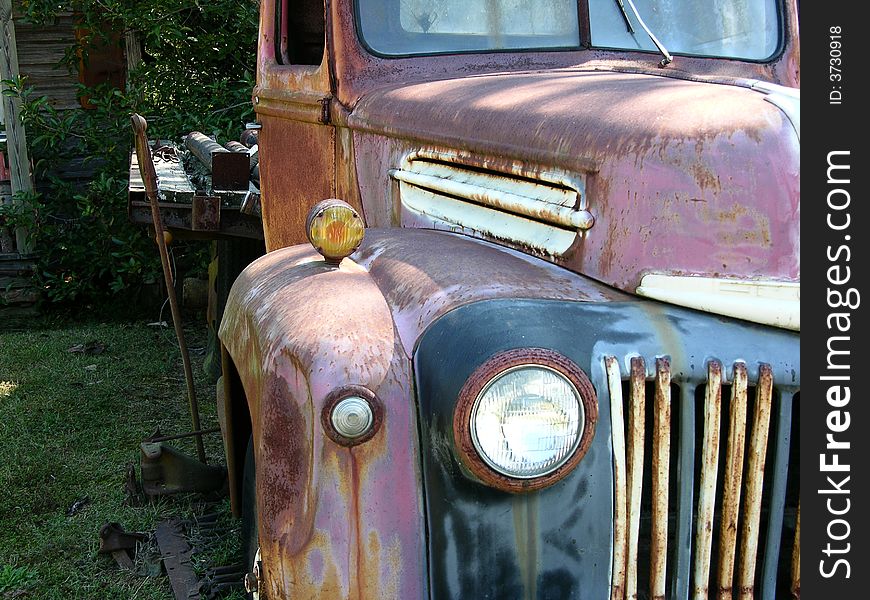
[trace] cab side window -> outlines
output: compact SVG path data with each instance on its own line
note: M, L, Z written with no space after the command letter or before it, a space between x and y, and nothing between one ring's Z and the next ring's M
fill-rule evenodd
M278 63L284 65L321 65L325 43L325 6L323 0L275 0L275 31L279 33L275 38L275 55Z

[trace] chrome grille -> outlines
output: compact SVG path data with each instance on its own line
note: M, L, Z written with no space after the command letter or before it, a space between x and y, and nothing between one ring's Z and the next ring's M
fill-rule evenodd
M653 373L647 374L647 362L639 356L629 359L627 377L623 377L618 358L610 356L605 361L611 405L614 476L614 546L611 600L647 598L775 598L780 564L780 543L785 507L793 394L774 389L771 368L763 363L751 374L743 362L731 365L729 381L719 361L708 362L705 381L674 381L668 357L655 358ZM799 506L794 544L784 555L790 558L790 592L799 598ZM767 500L767 515L763 557L759 555L763 495ZM650 488L648 506L641 503L645 478ZM696 391L703 402L696 426ZM728 403L723 412L723 388L729 384ZM651 460L644 462L645 445L651 449ZM642 555L638 548L649 546L649 552ZM641 520L649 521L648 529L641 528Z

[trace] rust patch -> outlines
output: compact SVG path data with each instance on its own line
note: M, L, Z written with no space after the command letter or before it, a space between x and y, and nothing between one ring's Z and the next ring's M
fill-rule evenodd
M260 520L260 528L267 538L283 540L289 552L295 553L307 543L313 523L313 511L304 506L310 483L310 427L311 415L306 415L296 399L289 397L287 388L282 379L272 375L268 380L261 408L260 422L269 421L269 427L263 427L256 459L258 480L257 485Z
M334 197L334 172L335 168L334 129L326 126L261 115L263 125L260 135L260 163L262 215L267 251L306 242L305 222L309 209L321 200Z
M798 600L800 599L800 515L800 503L798 503L796 527L793 549L791 560L791 584L790 589L792 597Z
M698 186L703 190L711 189L715 192L721 191L721 183L717 174L701 162L697 162L691 165L690 170Z
M461 462L483 483L500 490L513 493L531 492L552 485L569 474L585 455L592 441L598 416L597 399L594 388L585 373L570 360L551 350L533 348L510 350L493 356L473 373L460 392L454 413L453 428L454 439ZM532 479L515 479L496 472L483 461L473 443L469 424L476 399L482 390L493 377L510 368L524 364L544 365L555 370L571 381L580 394L584 409L584 427L580 442L572 457L564 464L550 474Z

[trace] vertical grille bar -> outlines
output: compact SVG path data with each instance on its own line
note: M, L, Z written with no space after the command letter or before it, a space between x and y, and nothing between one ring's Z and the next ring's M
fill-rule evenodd
M676 600L687 600L689 592L692 546L692 525L694 481L695 429L695 394L692 385L685 384L681 388L679 427L679 451L677 467L678 505L676 521L674 564L672 574L673 587L671 596Z
M615 357L607 357L605 361L611 404L611 412L612 430L611 434L614 462L614 539L613 562L611 585L611 600L623 600L625 592L627 534L627 504L625 446L625 428L624 424L622 386L619 364Z
M771 486L771 499L766 540L766 549L763 563L762 598L775 598L779 561L783 519L785 508L786 490L789 461L793 394L782 392L776 397L777 412L776 437L775 441L773 479Z
M671 376L668 358L657 358L656 363L656 372L654 402L652 460L652 520L650 582L650 600L664 599L666 588L668 510L670 437L670 415L671 403L670 384Z
M798 503L796 529L792 557L791 588L791 594L794 599L800 600L800 501Z
M636 357L631 359L630 388L630 400L628 420L628 443L627 452L629 525L628 534L626 580L626 600L637 600L637 590L638 547L643 475L645 428L645 363L642 358Z
M762 494L772 397L772 375L770 365L762 364L759 369L759 374L755 402L753 422L748 449L748 457L742 525L740 534L741 542L740 560L738 570L738 599L743 600L751 600L754 596L755 571L757 555Z
M708 591L716 498L715 498L718 470L721 411L721 364L717 361L710 361L707 366L707 385L705 391L704 420L704 434L702 450L702 463L701 467L696 531L693 599L698 600L707 600Z
M733 369L733 379L730 403L730 419L726 457L724 485L722 501L722 515L720 527L719 553L718 596L719 600L731 600L732 594L740 495L742 479L746 424L748 379L745 364L735 363Z

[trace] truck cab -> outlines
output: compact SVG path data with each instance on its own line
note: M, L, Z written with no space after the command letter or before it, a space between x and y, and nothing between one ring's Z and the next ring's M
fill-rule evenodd
M262 0L254 104L258 120L262 223L267 253L239 274L228 297L220 328L223 371L218 394L233 508L245 521L250 594L260 598L766 598L799 596L798 424L800 299L799 54L797 10L793 0L578 0L523 3L510 0Z

